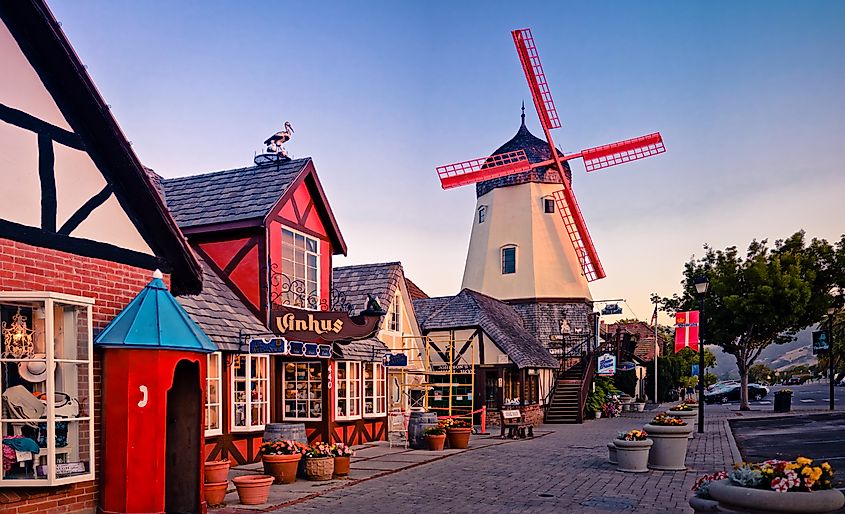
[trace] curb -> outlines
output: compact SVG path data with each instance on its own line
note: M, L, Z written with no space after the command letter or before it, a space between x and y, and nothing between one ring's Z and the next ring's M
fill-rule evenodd
M736 463L741 463L743 460L742 456L739 450L730 425L729 419L725 419L724 422L732 459Z

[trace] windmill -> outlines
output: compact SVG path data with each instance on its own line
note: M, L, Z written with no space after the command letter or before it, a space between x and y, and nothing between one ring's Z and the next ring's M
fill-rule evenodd
M579 262L582 274L588 282L600 279L606 276L593 244L564 167L565 162L581 158L589 172L663 153L665 149L662 138L659 132L635 138L586 149L576 153L561 155L556 149L550 130L562 127L530 29L519 29L511 32L550 151L550 159L530 163L525 150L516 150L485 157L442 166L436 168L443 190L490 180L539 168L550 168L558 171L564 189L553 192L554 201Z

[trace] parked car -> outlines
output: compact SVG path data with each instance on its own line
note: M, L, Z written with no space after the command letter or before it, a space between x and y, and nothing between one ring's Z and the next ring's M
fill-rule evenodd
M730 401L739 401L741 393L741 384L731 384L716 388L709 392L705 392L704 399L707 404L717 403L726 403ZM767 396L769 392L768 388L759 384L748 384L748 395L749 399L757 401L761 400Z

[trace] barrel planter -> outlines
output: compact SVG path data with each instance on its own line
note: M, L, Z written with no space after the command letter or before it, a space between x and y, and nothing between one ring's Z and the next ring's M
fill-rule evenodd
M306 446L309 444L307 437L304 423L266 423L262 441L267 442L290 440L298 442Z
M415 412L411 412L408 425L408 437L410 448L419 449L424 449L427 447L425 437L423 433L425 429L437 425L438 421L437 414L433 412Z
M228 481L223 481L221 482L207 482L203 485L205 498L206 502L209 507L216 507L224 505L224 499L228 489Z
M335 456L334 459L334 475L338 477L345 477L349 475L350 469L350 456Z
M685 411L678 411L669 409L667 412L667 414L673 417L679 418L686 422L691 429L688 438L692 440L694 430L697 423L697 417L698 415L697 410Z
M472 429L470 428L447 428L447 437L450 449L464 449L468 448L470 438Z
M608 452L608 462L611 464L617 464L617 449L614 443L612 442L607 444Z
M689 500L690 507L692 507L695 514L702 514L720 512L717 501L710 499L697 496L692 496Z
M334 457L329 456L327 457L305 457L305 464L306 476L309 480L316 481L326 481L332 479L334 471Z
M788 513L820 514L836 512L845 505L845 496L839 491L834 489L805 492L782 492L734 486L727 480L711 483L709 490L710 496L719 503L719 512L740 513L769 513L773 514Z
M263 455L262 457L265 473L274 477L274 484L289 484L295 481L300 460L302 456L301 454L293 454L291 455Z
M239 497L240 503L246 505L258 505L266 503L269 495L269 489L274 480L273 476L265 475L244 475L233 478Z
M208 461L204 463L204 481L207 483L218 483L228 481L228 474L230 466L230 461L226 460L220 460L218 461Z
M628 441L620 439L616 439L613 443L616 447L617 467L618 471L638 473L647 472L648 468L650 450L653 445L653 441L649 439L638 441Z
M444 449L446 438L446 434L440 434L438 435L426 435L425 438L428 449L432 451L441 451Z
M690 425L676 426L670 426L647 424L643 428L654 442L649 454L648 465L650 469L673 471L681 471L686 469L685 460L689 435L692 429Z

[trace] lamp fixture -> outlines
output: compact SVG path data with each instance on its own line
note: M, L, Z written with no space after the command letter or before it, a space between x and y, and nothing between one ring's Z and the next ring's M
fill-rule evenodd
M709 279L705 276L700 276L695 278L694 279L694 284L698 295L702 295L706 294L709 288Z
M26 327L26 317L21 314L19 307L17 311L13 316L11 325L7 325L6 321L2 323L3 345L3 357L19 359L32 357L34 351L33 342L33 335L34 331Z

